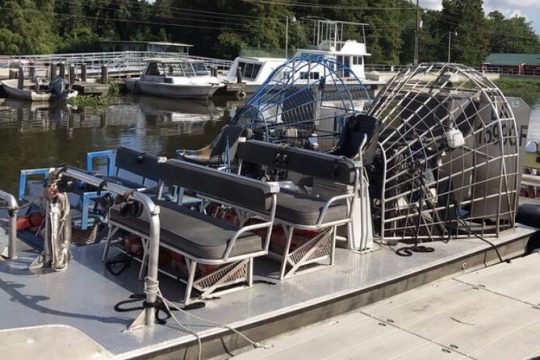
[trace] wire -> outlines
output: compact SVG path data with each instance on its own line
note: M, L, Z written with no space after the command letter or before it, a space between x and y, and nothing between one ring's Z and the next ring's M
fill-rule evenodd
M158 298L160 298L171 317L183 330L196 337L198 345L198 359L201 360L202 354L202 342L199 334L183 325L181 323L174 315L173 311L171 309L177 310L195 319L223 328L228 329L244 339L256 348L270 348L252 340L236 329L230 326L198 316L186 311L164 297L159 288L158 282L149 277L145 277L145 283L151 291L155 291Z

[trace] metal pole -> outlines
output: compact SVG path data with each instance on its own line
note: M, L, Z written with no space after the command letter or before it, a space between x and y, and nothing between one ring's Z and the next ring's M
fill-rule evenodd
M160 235L160 225L159 214L160 210L159 206L155 205L150 197L142 193L136 191L131 194L132 198L142 204L147 212L149 217L150 229L149 255L148 272L145 281L150 291L146 291L146 303L151 304L156 302L157 295L155 291L157 290L158 280L159 245ZM77 179L94 186L101 186L103 180L94 176L73 168L67 168L64 173L68 176ZM141 320L143 325L152 326L155 322L155 309L151 307L147 307L142 314ZM129 189L123 186L110 182L104 185L102 190L110 191L119 194L126 194ZM139 318L130 326L135 328L138 324L137 322Z
M449 31L448 36L448 57L447 62L450 63L451 57L451 31Z
M286 17L286 21L285 38L285 58L288 58L288 14Z
M8 258L12 259L16 257L16 227L18 204L14 196L4 191L0 190L0 198L8 203L9 220L8 249Z
M418 65L419 59L419 43L418 39L419 31L419 0L417 0L416 3L416 21L415 36L414 55L413 63L414 65Z

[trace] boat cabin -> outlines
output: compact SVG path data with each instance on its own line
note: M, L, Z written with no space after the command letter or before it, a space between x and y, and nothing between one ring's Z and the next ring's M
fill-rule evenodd
M368 24L341 21L323 20L314 20L314 31L312 37L312 45L306 49L299 49L295 55L321 54L335 59L347 67L360 79L365 79L364 57L372 55L367 52L365 37L365 27ZM362 29L359 33L361 40L344 40L344 29L348 26ZM341 77L347 78L353 76L350 72L345 70Z
M157 58L155 59L149 59L145 60L146 64L142 74L143 77L167 77L165 78L180 77L210 76L211 72L210 70L203 61L188 59L161 59Z

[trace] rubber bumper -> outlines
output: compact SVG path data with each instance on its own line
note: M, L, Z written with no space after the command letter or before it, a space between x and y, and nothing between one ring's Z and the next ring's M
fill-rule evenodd
M536 228L540 228L540 205L534 204L521 204L518 208L517 216L516 221L519 223Z

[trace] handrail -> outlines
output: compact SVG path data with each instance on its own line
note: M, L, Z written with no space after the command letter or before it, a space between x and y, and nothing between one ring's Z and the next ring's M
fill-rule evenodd
M66 168L60 175L83 181L88 184L119 195L127 195L127 197L139 202L143 205L149 217L150 231L149 230L150 238L148 252L149 252L148 271L145 281L146 304L155 304L157 297L158 272L160 229L160 225L159 214L160 210L159 206L155 205L151 198L147 195L115 183L105 181L101 178L88 174L80 170L72 168ZM155 323L155 309L149 306L144 309L143 316L140 323L138 318L131 324L130 328L142 325L151 326Z
M57 54L27 55L13 56L9 57L13 62L24 61L32 64L33 67L43 66L50 63L64 63L67 65L77 65L86 64L88 72L100 70L101 66L105 65L109 67L109 71L124 72L131 72L140 71L145 67L144 59L153 57L170 58L186 58L204 61L207 66L215 67L221 70L228 70L234 61L189 55L184 53L172 52L132 51L125 51L123 52L99 52L79 53Z
M17 201L13 195L4 191L0 190L0 199L6 201L8 204L9 222L9 227L8 250L8 258L12 259L16 257L16 231L17 211L19 208Z

